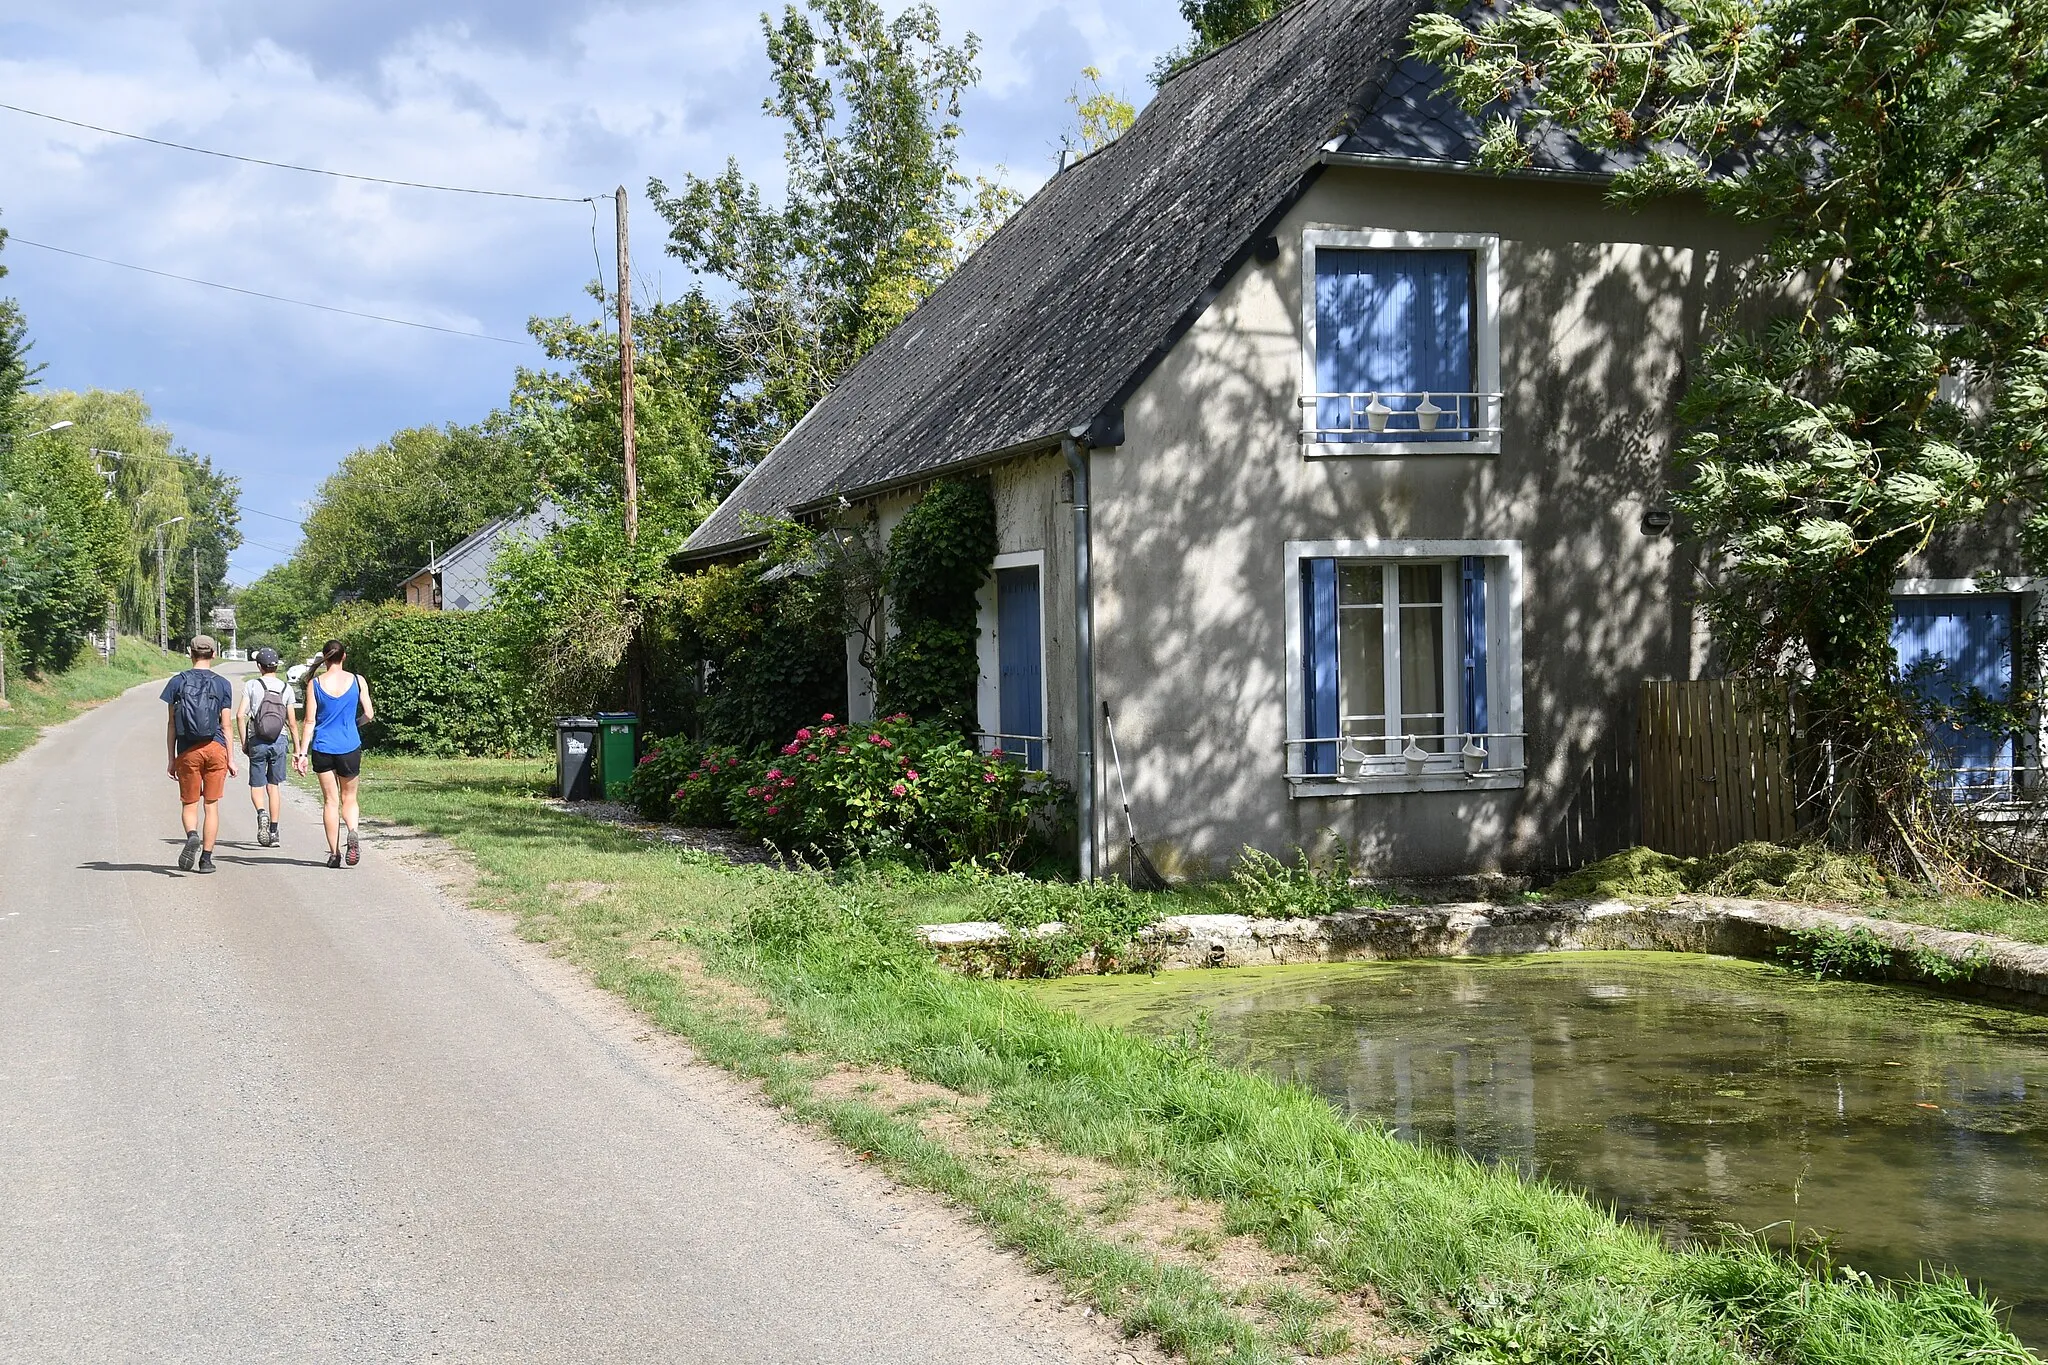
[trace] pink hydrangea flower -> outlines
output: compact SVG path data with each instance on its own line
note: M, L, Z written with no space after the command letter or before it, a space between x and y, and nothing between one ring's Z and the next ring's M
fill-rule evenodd
M794 756L799 750L800 744L794 742L783 747L780 752L786 756Z
M805 755L805 762L814 764L820 761L818 755L814 754Z
M835 720L835 715L832 713L824 713L821 718L822 721L829 723Z
M765 775L769 781L777 780L783 776L782 771L778 768L771 768Z
M892 786L891 791L894 796L901 797L907 795L907 787L900 783Z
M912 781L918 780L919 775L916 770L912 769L907 771L905 775L907 780Z
M799 729L796 733L796 739L799 741L809 741L813 736L813 731L807 727Z
M1001 747L997 747L991 750L990 756L998 759L1004 757L1005 752Z
M781 780L779 785L784 789L790 789L797 785L795 779L786 777Z
M759 796L761 788L757 787L748 787L746 794L751 797Z
M780 807L775 805L769 805L766 809L766 814L772 816L780 814Z
M901 722L909 719L909 714L904 712L900 712L887 718L891 722Z
M648 754L641 757L637 762L636 766L643 766L653 761L656 755L652 754Z
M981 776L985 784L996 784L999 780L998 775L992 771L987 771Z
M736 757L728 760L725 766L729 769L739 767L739 761Z
M838 746L836 752L841 755L849 754L851 751L848 746Z

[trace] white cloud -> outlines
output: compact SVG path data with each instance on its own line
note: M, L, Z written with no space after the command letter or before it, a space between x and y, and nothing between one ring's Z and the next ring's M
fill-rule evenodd
M767 184L780 180L780 131L759 111L769 83L756 7L685 0L74 0L17 7L0 25L0 77L9 103L195 146L394 178L576 196L634 187L636 272L660 279L661 222L637 193L649 178L715 173L730 155ZM0 224L23 237L169 272L436 325L518 337L529 315L590 310L583 288L595 270L589 207L438 194L269 169L131 142L0 110ZM5 251L5 289L23 302L47 385L140 389L183 440L242 477L248 506L290 515L346 451L408 425L477 419L505 398L513 366L537 353L283 306L34 250L18 242ZM1151 60L1180 37L1174 0L949 0L939 5L949 37L978 33L984 81L966 106L965 160L1029 190L1049 172L1079 67L1092 61L1125 93L1142 99ZM237 576L248 577L279 556L250 549L236 557ZM610 205L602 205L595 236L610 275ZM285 527L254 518L248 533L278 545Z

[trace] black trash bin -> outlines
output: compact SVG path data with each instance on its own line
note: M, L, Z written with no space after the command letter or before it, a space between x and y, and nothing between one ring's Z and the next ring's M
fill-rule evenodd
M587 801L595 798L595 773L600 725L594 717L579 716L557 718L557 785L560 798L569 801Z

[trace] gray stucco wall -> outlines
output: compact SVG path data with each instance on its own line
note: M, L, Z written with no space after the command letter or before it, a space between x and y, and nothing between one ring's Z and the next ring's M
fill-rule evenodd
M1094 454L1097 694L1115 708L1138 826L1172 873L1219 872L1245 844L1276 852L1343 839L1363 867L1414 875L1565 866L1629 843L1636 818L1631 774L1635 684L1645 677L1695 677L1703 659L1686 587L1693 567L1670 539L1646 535L1639 523L1665 489L1674 400L1707 316L1728 299L1728 261L1754 249L1756 239L1687 202L1633 215L1607 207L1592 187L1391 171L1331 170L1279 228L1280 258L1242 269L1127 405L1125 445ZM1525 562L1523 681L1528 777L1521 789L1291 799L1285 777L1287 540L1376 538L1520 540ZM1300 441L1302 236L1312 226L1493 233L1502 237L1501 360L1504 432L1499 454L1305 459ZM1058 695L1070 673L1056 672L1054 713L1072 719Z

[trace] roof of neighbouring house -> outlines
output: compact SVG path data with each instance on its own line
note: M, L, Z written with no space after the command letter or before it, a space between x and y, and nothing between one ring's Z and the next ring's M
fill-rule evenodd
M1120 418L1120 405L1328 160L1354 158L1438 167L1476 162L1479 125L1450 99L1434 69L1402 56L1418 0L1303 0L1168 81L1122 137L1058 175L834 387L688 539L683 558L713 555L749 543L748 514L775 516L831 499L911 483L950 467L1048 446L1070 431L1091 426L1100 445ZM1532 165L1539 171L1602 174L1617 169L1555 134L1536 143Z
M452 546L440 552L431 563L422 567L404 581L409 583L424 575L437 573L449 563L466 557L480 546L499 541L510 535L543 535L561 522L560 509L544 499L534 511L494 519Z

